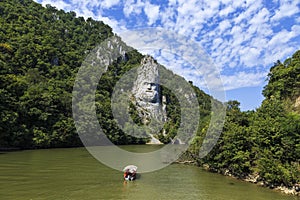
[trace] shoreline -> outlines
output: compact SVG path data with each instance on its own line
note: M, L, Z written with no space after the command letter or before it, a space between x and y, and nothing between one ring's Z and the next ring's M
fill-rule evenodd
M5 147L1 148L0 146L0 152L9 152L16 151L20 151L23 149L19 148L3 148Z
M284 186L283 184L279 186L270 185L266 183L263 181L259 180L259 175L257 174L250 174L243 178L236 176L232 175L228 169L220 170L210 168L209 165L205 164L201 165L198 165L196 161L188 160L178 160L173 163L175 163L187 165L193 165L198 167L208 172L222 174L220 175L231 177L235 179L240 180L257 185L258 186L267 188L272 190L277 191L286 195L300 197L300 185L296 184L291 187Z

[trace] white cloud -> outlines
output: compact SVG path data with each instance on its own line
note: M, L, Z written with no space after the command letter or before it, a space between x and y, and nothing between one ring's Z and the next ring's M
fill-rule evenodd
M292 31L288 31L285 29L275 34L272 38L268 43L269 47L275 47L280 44L284 44L291 40L294 37L299 36L299 30L300 26L299 25L295 25L292 27Z
M123 8L123 12L126 17L130 17L131 14L135 14L137 15L141 14L143 7L144 7L144 3L140 0L137 0L135 3L135 0L126 0L124 5Z
M197 8L195 4L195 1L191 1L191 2L179 0L179 2L178 11L179 15L188 15L186 16L193 14L195 14L195 10L196 12L195 8Z
M271 66L275 62L278 60L286 59L289 55L290 56L295 52L295 48L287 46L283 46L283 48L279 49L280 48L276 48L274 49L269 51L265 54L264 63ZM280 58L282 59L279 59Z
M159 8L161 8L157 5L154 5L148 2L145 4L144 11L148 18L148 25L153 25L151 24L155 23L159 16Z
M231 13L234 12L234 8L230 5L220 11L219 14L221 17L225 17Z
M299 14L300 10L299 5L300 4L299 0L294 0L292 1L281 1L281 5L280 5L279 9L277 9L275 14L272 18L272 21L277 21L281 19L286 17L290 17L296 14Z
M247 47L243 48L240 52L241 56L241 63L245 65L245 66L249 66L250 67L255 66L257 65L257 61L259 57L260 53L260 52L257 48L253 47Z
M267 72L256 72L258 73L252 72L248 73L244 72L238 72L237 74L231 75L223 75L221 76L224 84L225 90L230 90L245 87L251 87L260 86L263 84L267 74Z
M300 30L300 25L293 25L291 29L292 31L292 35L295 36L299 36Z
M299 42L290 42L294 38L299 36L300 29L300 25L295 25L291 27L291 31L288 31L285 29L273 35L273 37L268 41L267 42L267 48L264 59L263 60L265 65L270 65L277 61L277 60L281 60L285 59L289 56L290 56L297 50L299 46Z
M231 23L227 20L222 21L219 25L219 28L220 32L224 32L225 30L231 27Z
M223 43L223 39L221 38L216 38L213 42L213 44L212 49L216 49Z
M269 19L269 14L270 14L268 10L265 8L261 9L250 21L250 24L255 24L260 25L268 21Z
M103 0L101 3L102 8L108 9L114 6L119 4L120 2L120 0Z

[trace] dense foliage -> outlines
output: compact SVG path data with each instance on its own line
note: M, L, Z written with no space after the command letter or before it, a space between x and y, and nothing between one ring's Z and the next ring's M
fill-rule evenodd
M0 2L0 88L0 107L1 111L0 122L0 147L6 147L29 148L36 147L40 148L78 146L82 145L77 135L72 117L71 103L72 99L72 91L75 77L78 70L89 51L104 40L113 35L111 28L103 23L89 18L76 17L75 12L65 12L48 5L44 7L30 0L6 0ZM102 107L107 107L99 115L99 120L105 122L104 129L108 130L109 138L120 143L135 143L118 130L108 128L115 127L110 112L107 108L109 103L109 89L105 92L98 91L96 99L102 102ZM141 55L134 50L128 55L128 60L110 67L99 84L110 89L121 73L125 70L140 62Z
M86 57L97 45L113 35L111 28L103 23L89 18L76 17L76 13L59 10L49 5L45 8L30 0L6 0L0 2L1 23L0 34L0 96L1 100L0 105L1 112L0 121L0 148L41 148L78 146L82 145L75 128L72 116L72 92L75 78L79 68ZM108 67L106 73L102 75L98 85L98 89L95 95L97 114L101 127L110 140L116 144L139 144L147 142L147 138L136 138L126 134L119 127L114 119L111 109L111 96L114 86L124 73L140 64L143 55L134 50L126 53L126 59L118 59ZM168 120L164 127L168 136L159 136L162 141L169 142L175 135L180 122L180 112L176 98L168 89L161 86L162 95L167 96L167 106ZM210 97L193 85L201 103L203 116L209 114ZM135 112L130 115L138 125L139 119Z
M226 172L241 178L251 175L258 177L257 181L262 181L266 184L272 186L280 185L291 186L300 182L300 117L299 106L295 106L295 101L300 95L300 51L297 51L292 57L287 59L283 64L279 61L271 68L268 76L269 82L265 87L263 93L266 97L261 106L255 111L241 112L239 108L239 102L230 100L227 104L227 119L224 126L222 134L217 144L213 150L206 158L197 161L200 164L208 164L211 169L224 173ZM194 158L201 144L194 140L194 144L190 150ZM197 140L202 140L199 136Z

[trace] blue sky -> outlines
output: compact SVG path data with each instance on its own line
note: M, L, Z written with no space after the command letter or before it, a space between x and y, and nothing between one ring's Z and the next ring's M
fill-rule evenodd
M72 10L76 12L78 16L91 17L97 20L103 21L112 27L114 32L118 34L127 30L150 27L158 27L187 37L198 42L207 53L214 63L220 72L223 83L226 93L226 100L236 99L241 102L241 110L254 109L258 107L263 99L261 92L264 85L266 85L266 77L270 67L278 60L283 61L294 53L300 46L300 0L243 0L239 1L227 0L170 0L166 1L152 0L59 0L35 0L43 5L50 4L60 9L68 11ZM180 74L187 79L192 81L201 88L202 87L197 75L193 76L190 72Z

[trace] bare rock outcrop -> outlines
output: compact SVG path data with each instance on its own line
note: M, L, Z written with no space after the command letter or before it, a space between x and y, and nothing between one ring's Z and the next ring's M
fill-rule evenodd
M294 106L296 107L300 107L300 95L296 100Z

